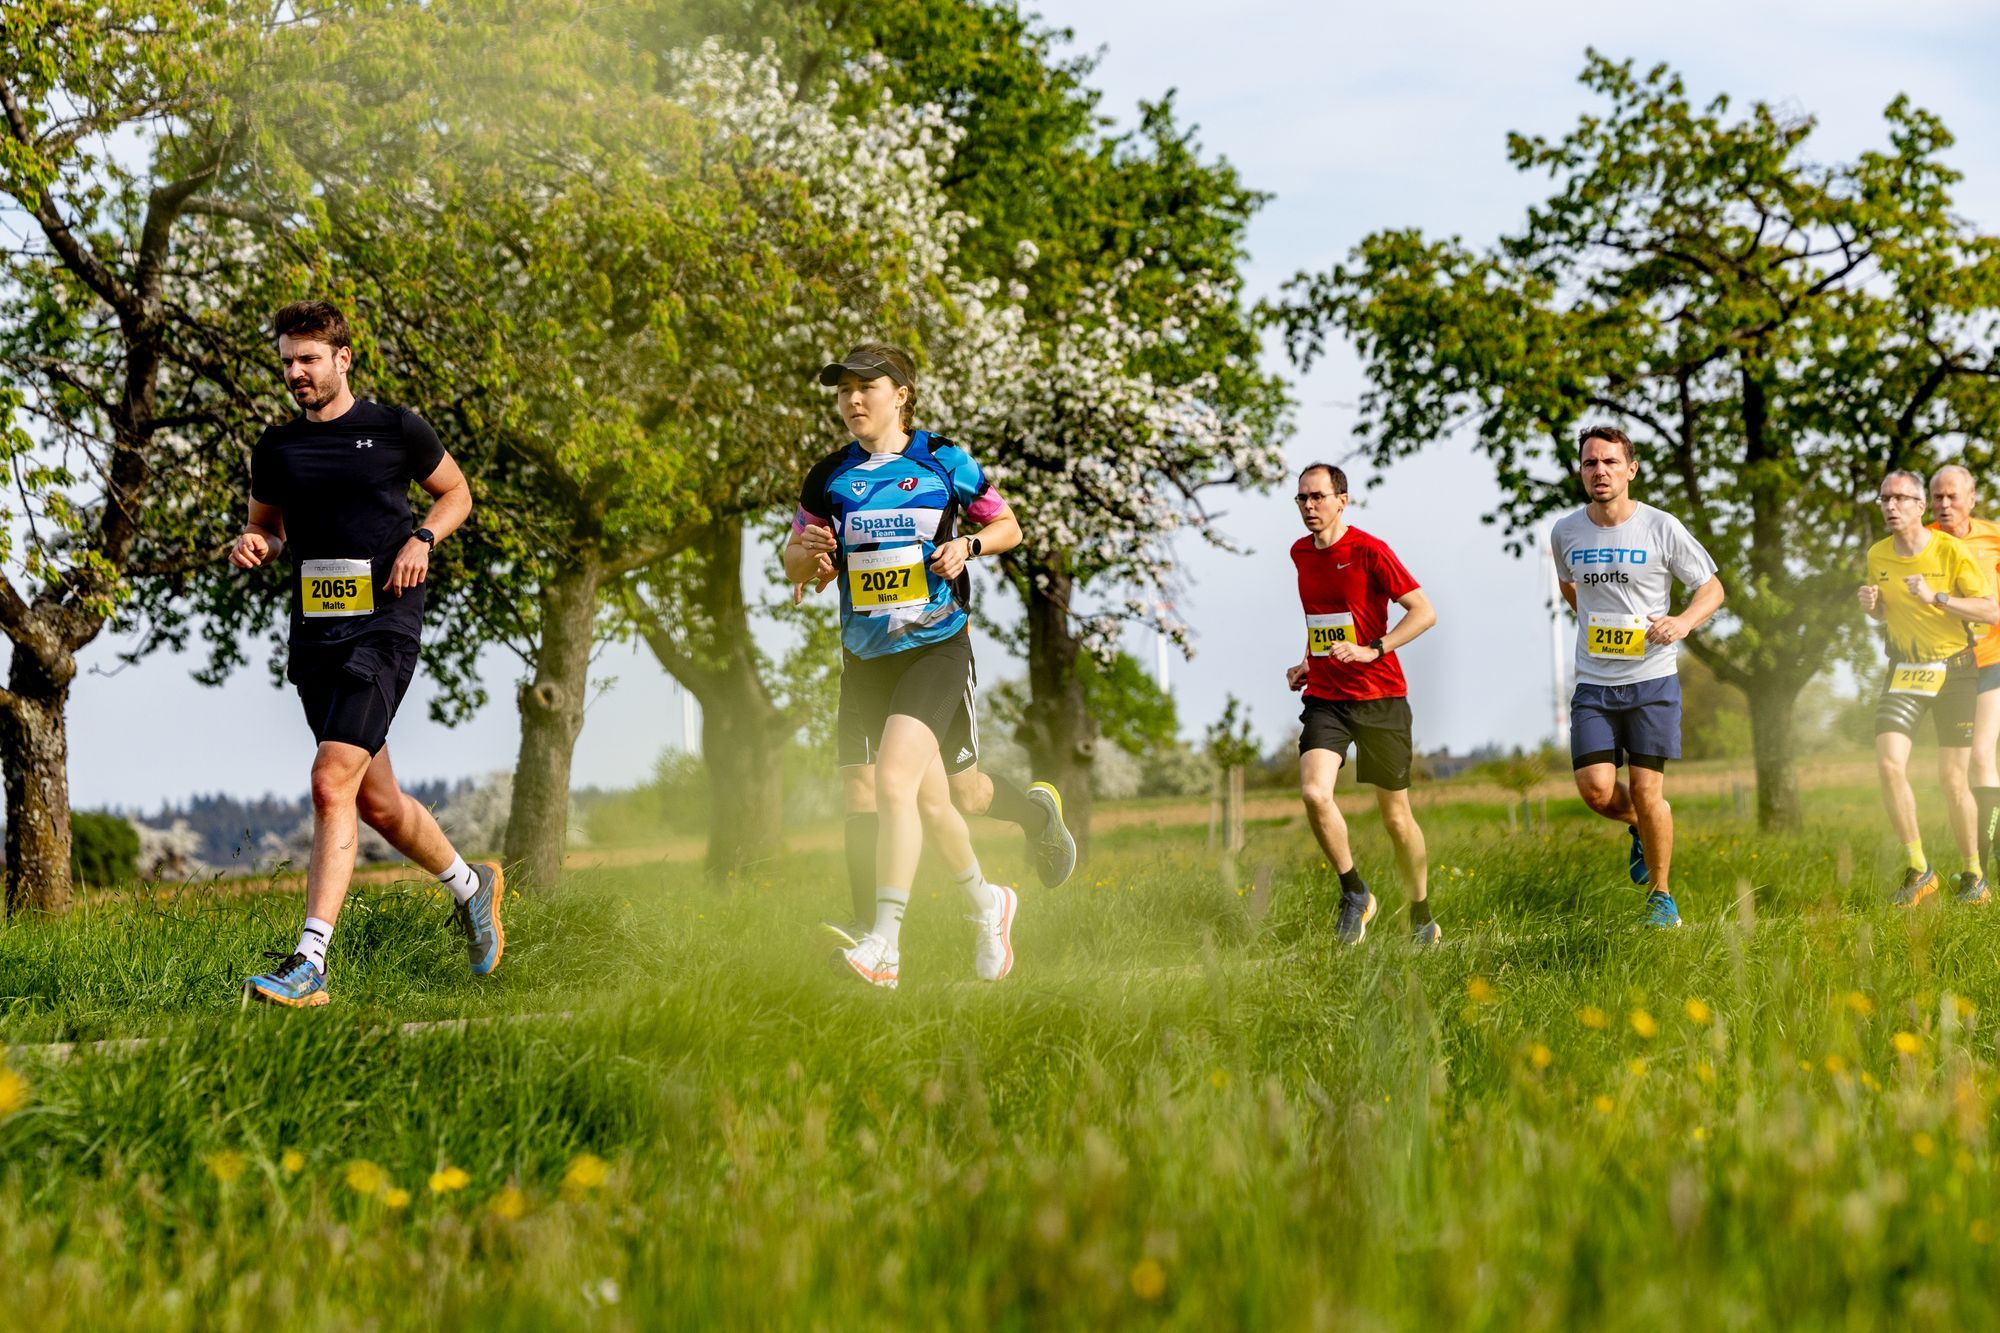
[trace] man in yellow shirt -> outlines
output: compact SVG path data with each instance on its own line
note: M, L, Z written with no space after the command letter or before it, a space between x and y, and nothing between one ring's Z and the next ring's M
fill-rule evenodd
M1875 717L1878 769L1885 806L1907 853L1907 867L1892 902L1912 907L1938 889L1938 876L1924 855L1916 806L1906 772L1914 735L1925 714L1930 714L1940 747L1940 774L1953 833L1964 861L1957 885L1961 900L1979 902L1986 893L1977 848L1976 807L1969 789L1968 774L1978 683L1974 627L2000 623L2000 602L1995 602L1991 581L1971 551L1956 538L1924 528L1925 486L1921 476L1899 469L1884 477L1878 497L1889 536L1871 547L1858 599L1863 611L1884 624L1890 665Z
M1968 778L1977 813L1978 849L1984 879L1994 879L1993 846L1996 821L2000 821L2000 762L1996 762L1996 748L2000 748L2000 625L1994 625L1978 636L1973 650L1980 670ZM1952 463L1937 470L1930 482L1932 529L1955 537L1971 550L1978 564L2000 591L2000 522L1974 516L1976 494L1973 476L1965 467ZM1984 887L1972 901L1986 901Z

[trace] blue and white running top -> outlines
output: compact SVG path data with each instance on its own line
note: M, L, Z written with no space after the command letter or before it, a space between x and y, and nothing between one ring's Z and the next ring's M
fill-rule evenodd
M960 508L972 522L983 525L1008 512L1008 506L979 467L959 445L917 430L903 452L871 454L854 442L820 460L807 476L794 520L794 532L809 526L830 527L836 535L843 645L858 658L875 658L944 641L964 630L969 618L965 603L951 584L928 568L938 545L953 538L951 517Z

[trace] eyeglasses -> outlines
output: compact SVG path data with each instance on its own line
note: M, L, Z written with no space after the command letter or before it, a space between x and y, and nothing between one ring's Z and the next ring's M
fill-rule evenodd
M1885 505L1900 503L1911 503L1920 504L1924 503L1924 496L1906 493L1884 493L1878 496L1878 503Z
M1302 493L1295 494L1295 501L1298 505L1303 506L1309 503L1318 502L1324 503L1336 498L1341 498L1345 493L1324 492L1320 493Z

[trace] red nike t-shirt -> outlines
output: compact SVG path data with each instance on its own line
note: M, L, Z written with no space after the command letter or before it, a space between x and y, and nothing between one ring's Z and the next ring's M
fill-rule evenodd
M1354 701L1404 697L1407 692L1405 678L1393 651L1369 663L1342 663L1331 655L1332 644L1342 640L1362 646L1387 633L1389 604L1420 587L1386 544L1360 529L1349 527L1339 540L1324 549L1317 548L1310 533L1296 541L1291 552L1298 574L1299 593L1307 622L1309 675L1303 693L1317 699Z

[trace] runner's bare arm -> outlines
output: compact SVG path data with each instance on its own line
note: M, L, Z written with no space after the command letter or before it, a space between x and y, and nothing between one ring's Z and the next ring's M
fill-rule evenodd
M462 525L473 507L469 484L453 458L447 452L437 466L419 485L434 498L434 502L419 521L419 526L431 532L435 540L442 541ZM432 546L412 535L398 553L384 586L394 595L399 596L406 590L425 583Z
M1331 655L1341 662L1372 662L1408 644L1438 622L1434 608L1421 588L1417 588L1394 600L1405 612L1381 637L1382 649L1379 653L1366 644L1334 643Z
M1646 636L1649 641L1662 644L1674 642L1685 638L1712 617L1725 601L1725 589L1718 575L1712 575L1704 584L1697 588L1684 611L1678 616L1648 616L1651 623Z
M1992 597L1963 597L1953 594L1942 608L1947 614L1970 623L1991 625L2000 622L2000 602Z
M834 576L832 557L837 545L831 523L815 518L807 523L802 509L796 518L782 557L786 577L795 587L794 601L798 600L806 583L813 583L816 591L824 587Z
M231 544L227 552L229 561L238 568L253 569L276 557L284 545L285 536L282 510L277 506L258 501L254 497L249 500L249 516L244 530Z
M1010 550L1019 545L1023 535L1020 523L1010 508L1003 504L999 511L989 516L977 531L982 556L995 556ZM970 557L970 536L960 536L938 547L931 564L932 571L945 579L956 578Z

